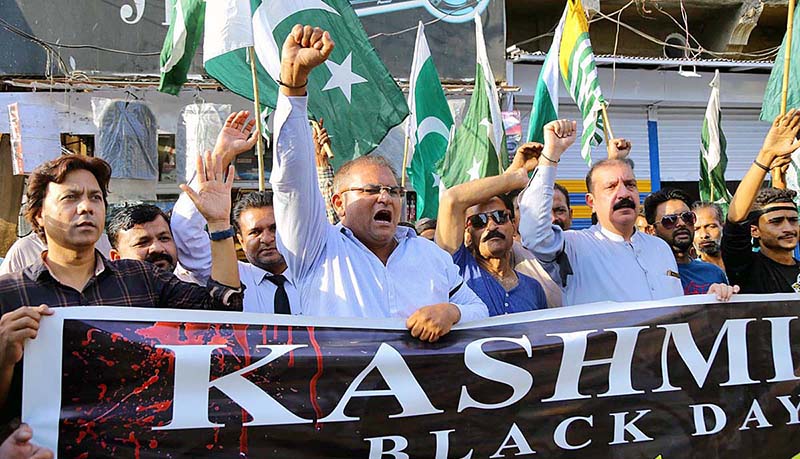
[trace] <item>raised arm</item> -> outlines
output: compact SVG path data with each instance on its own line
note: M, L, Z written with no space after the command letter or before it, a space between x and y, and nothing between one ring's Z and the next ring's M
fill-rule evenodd
M727 220L732 223L738 223L743 221L747 218L750 209L769 169L775 167L781 167L789 161L792 153L800 147L800 143L796 138L800 125L800 112L793 109L786 114L775 119L756 158L736 190L728 210Z
M632 146L631 142L629 140L622 138L617 138L613 139L610 139L608 145L607 144L608 159L623 159L627 158L630 154Z
M298 279L305 277L323 252L331 226L327 220L324 202L318 186L315 163L315 155L311 131L308 121L306 87L311 70L324 62L333 50L334 44L328 33L318 28L296 25L283 44L281 67L281 83L275 115L273 168L271 178L274 196L274 206L278 237L278 246L294 276Z
M564 249L564 238L561 229L556 226L552 225L552 211L553 189L558 163L564 151L576 140L576 121L558 120L547 124L544 128L545 145L539 160L539 165L535 171L528 186L523 192L519 199L520 213L520 233L524 246L544 262L552 262Z
M536 166L544 145L535 142L531 142L523 145L518 149L512 164L503 174L471 181L449 188L443 195L439 205L438 219L435 240L440 247L451 254L455 253L463 244L466 213L468 208L488 200L495 196L524 188L528 180L528 175Z

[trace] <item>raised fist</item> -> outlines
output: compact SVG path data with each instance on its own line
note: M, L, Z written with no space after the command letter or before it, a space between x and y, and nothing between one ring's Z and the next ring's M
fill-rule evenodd
M318 28L313 28L308 25L304 26L296 24L284 42L281 56L281 80L284 89L293 89L305 91L305 86L308 81L308 76L312 69L325 61L330 55L334 47L334 43L328 32Z

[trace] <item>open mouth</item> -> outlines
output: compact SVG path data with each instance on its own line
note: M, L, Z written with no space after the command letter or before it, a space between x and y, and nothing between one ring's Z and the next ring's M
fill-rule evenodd
M388 210L383 209L385 210L380 210L376 212L373 218L375 221L385 223L391 223L392 219L392 213Z

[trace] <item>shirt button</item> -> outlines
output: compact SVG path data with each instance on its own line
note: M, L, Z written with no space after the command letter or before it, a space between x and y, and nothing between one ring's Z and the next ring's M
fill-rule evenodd
M507 303L505 303L505 307L508 308L509 306L509 304Z

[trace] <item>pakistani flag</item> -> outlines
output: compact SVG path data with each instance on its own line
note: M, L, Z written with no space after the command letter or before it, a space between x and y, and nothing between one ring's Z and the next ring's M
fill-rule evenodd
M358 18L347 0L283 0L279 1L215 0L207 3L204 55L206 71L232 91L246 98L253 99L252 75L248 58L248 46L255 46L261 104L274 108L276 104L280 69L280 50L285 39L295 24L309 24L328 31L336 44L334 51L325 63L312 71L307 88L309 95L308 107L312 117L325 119L325 126L332 134L332 149L338 153L334 159L334 168L346 161L368 153L378 145L390 129L404 120L409 112L402 93L371 45Z
M727 166L726 141L721 124L722 115L720 108L720 88L719 71L717 70L710 85L712 89L703 124L701 136L700 165L700 178L699 185L700 197L702 201L716 203L723 207L725 214L732 197L727 189L725 181L725 171Z
M581 154L587 164L591 165L591 149L603 140L603 125L600 113L605 102L598 81L594 54L591 45L588 29L588 22L580 0L567 0L559 53L559 65L563 81L570 94L581 112L583 120L583 131L581 141Z
M202 0L176 0L174 13L165 39L160 58L160 68L161 73L159 85L159 91L174 95L178 94L182 86L187 80L187 74L203 32L204 11L206 2Z
M527 138L528 142L534 141L544 143L543 129L546 124L559 118L558 117L559 77L559 51L566 13L565 11L556 28L553 40L540 73L536 88L528 129Z
M437 218L439 197L439 186L440 178L435 167L446 153L454 121L437 73L424 32L424 25L420 20L418 30L410 78L410 85L408 102L411 113L408 120L407 131L410 144L407 165L408 176L413 187L417 193L416 218Z
M477 60L474 90L467 113L461 125L457 128L452 142L438 167L442 183L448 188L458 184L488 176L498 175L507 166L508 158L504 131L494 77L488 61L480 16L476 14L475 19L476 28Z
M760 115L760 119L771 123L780 113L781 106L784 63L787 51L786 44L787 36L785 35L780 49L776 57L766 88ZM795 10L791 50L790 73L787 102L787 110L793 108L800 108L800 57L800 26L800 7Z

